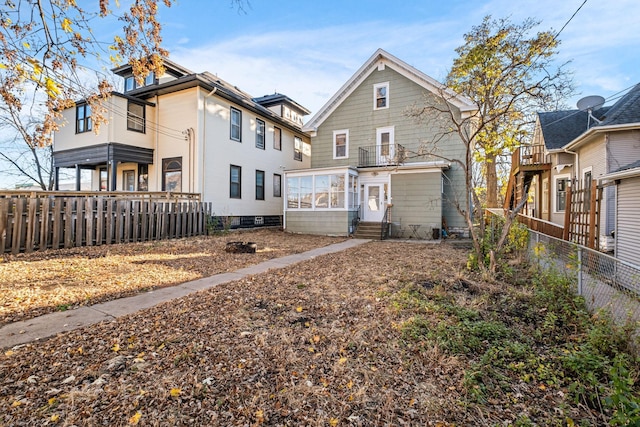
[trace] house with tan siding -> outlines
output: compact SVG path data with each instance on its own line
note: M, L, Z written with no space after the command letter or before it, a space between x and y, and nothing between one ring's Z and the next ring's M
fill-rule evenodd
M544 151L540 158L539 166L548 165L535 170L529 194L532 200L528 215L564 226L567 203L567 190L569 186L578 189L589 189L596 185L603 186L597 237L600 250L612 252L624 251L627 230L634 229L640 221L636 216L620 215L619 207L634 206L635 201L626 200L631 197L640 199L640 191L632 191L634 164L640 160L640 84L638 84L611 106L596 106L588 111L572 110L538 113L532 146L543 147ZM615 187L622 183L622 191ZM511 207L515 203L512 196Z
M440 130L415 121L406 111L416 105L448 102L453 112L462 117L472 114L476 108L469 99L447 92L444 100L445 87L432 78L379 48L302 128L311 135L313 151L310 169L286 170L286 203L284 208L285 228L291 232L325 234L346 236L367 224L373 228L373 236L380 236L386 226L394 237L424 239L440 238L443 223L451 231L465 233L466 223L454 205L455 201L464 206L469 197L465 189L465 173L456 161L465 159L464 145L455 134L439 135L436 155L429 154L423 148L433 141Z
M303 118L309 111L285 95L276 94L255 98L211 73L195 73L167 59L163 76L150 75L141 85L134 79L130 65L112 70L124 81L124 91L112 93L102 104L108 120L96 134L89 104L80 100L75 107L64 110L61 129L54 134L53 157L56 172L63 168L76 169L76 188L80 190L82 170L90 170L92 191L151 191L199 193L203 201L211 203L216 216L232 217L236 226L281 225L284 189L283 178L285 170L310 167L309 135L302 131Z

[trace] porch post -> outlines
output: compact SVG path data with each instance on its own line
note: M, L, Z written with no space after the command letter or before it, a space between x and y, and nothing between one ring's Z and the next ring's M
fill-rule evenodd
M110 161L109 170L108 177L109 175L109 180L108 191L116 191L117 179L117 163L115 159L111 159Z
M75 167L76 171L75 184L75 189L76 191L80 191L81 189L81 170L80 165L76 164Z
M57 191L59 190L59 167L56 166L54 169L54 190Z

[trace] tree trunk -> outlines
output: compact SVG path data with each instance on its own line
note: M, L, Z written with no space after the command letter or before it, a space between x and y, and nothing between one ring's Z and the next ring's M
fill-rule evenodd
M497 186L498 176L497 178L496 155L494 154L487 154L485 164L486 190L486 206L489 208L494 208L499 207L498 202L498 190Z

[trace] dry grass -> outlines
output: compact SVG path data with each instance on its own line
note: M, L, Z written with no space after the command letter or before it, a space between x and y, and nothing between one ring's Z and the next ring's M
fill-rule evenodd
M0 265L0 325L30 318L54 311L70 309L77 306L93 304L135 294L139 292L177 284L234 270L270 259L301 252L340 241L345 239L320 236L309 236L286 234L281 231L265 229L251 232L235 232L222 236L209 236L185 239L94 247L65 249L12 256L6 255ZM257 242L258 246L257 254L231 254L224 251L226 242L247 239Z
M452 426L511 425L528 419L532 425L565 425L567 418L595 425L604 425L590 411L570 401L566 388L536 381L524 382L517 376L504 379L504 390L498 389L483 403L473 399L473 388L465 385L465 375L472 371L482 352L455 353L425 334L414 340L410 327L420 321L430 329L453 322L448 307L462 316L475 310L482 316L493 316L500 309L491 304L509 291L505 285L477 283L462 272L466 252L446 245L427 245L392 242L372 242L362 246L229 283L125 317L6 351L0 358L0 425L92 425L339 426ZM510 319L513 331L528 327ZM146 263L146 271L157 268L157 263Z

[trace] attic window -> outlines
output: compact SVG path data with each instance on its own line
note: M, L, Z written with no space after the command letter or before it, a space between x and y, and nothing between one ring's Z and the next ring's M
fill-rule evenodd
M388 108L389 104L389 82L385 82L374 85L373 101L374 103L374 110L383 109Z

